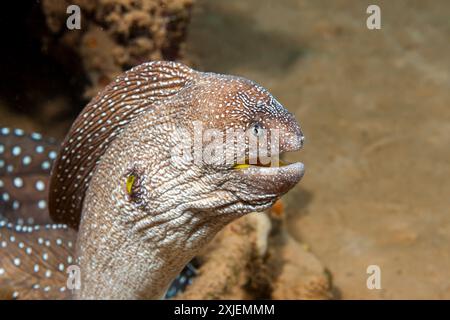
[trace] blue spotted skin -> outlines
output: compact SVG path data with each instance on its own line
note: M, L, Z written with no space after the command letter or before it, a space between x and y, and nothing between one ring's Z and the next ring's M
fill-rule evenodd
M76 232L63 224L55 224L50 219L47 206L48 186L50 171L57 154L58 144L52 139L45 139L39 133L26 134L23 130L0 127L0 299L71 299L71 293L66 287L67 276L66 271L67 266L77 263L74 259ZM174 281L166 294L166 298L171 298L185 289L195 275L195 268L190 263Z
M195 263L195 258L194 261L193 261L187 265L185 267L180 274L172 283L167 292L165 297L166 299L170 299L174 297L179 293L184 291L188 285L192 284L193 278L198 274L194 265Z

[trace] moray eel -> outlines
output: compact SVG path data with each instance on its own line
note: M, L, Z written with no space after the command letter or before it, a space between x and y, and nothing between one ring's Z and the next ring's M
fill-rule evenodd
M57 291L69 297L80 299L151 299L163 297L171 283L190 260L228 223L249 212L266 210L280 197L298 183L304 174L303 163L266 162L261 160L261 152L276 160L282 153L299 150L303 146L304 136L295 118L264 88L245 78L196 71L179 63L169 62L150 62L135 67L119 76L89 103L74 122L55 158L48 187L50 215L53 221L40 228L29 226L17 228L3 221L1 235L9 249L2 248L0 286L10 288L12 298L34 298L33 290L46 293ZM65 286L68 277L62 272L67 265L75 265L80 271L80 287L69 293ZM231 135L235 140L223 140Z

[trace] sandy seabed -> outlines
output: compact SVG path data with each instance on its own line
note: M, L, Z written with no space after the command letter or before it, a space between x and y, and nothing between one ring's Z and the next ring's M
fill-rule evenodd
M286 156L291 160L300 160L306 164L305 178L284 199L290 234L299 241L306 243L330 272L339 297L346 299L404 299L450 298L450 41L450 1L377 1L381 9L382 30L371 31L366 28L366 9L371 1L223 0L218 1L199 1L194 10L187 46L188 56L203 70L242 75L254 80L270 90L284 106L294 113L304 129L306 144L302 152ZM378 265L381 269L381 290L367 290L368 265Z

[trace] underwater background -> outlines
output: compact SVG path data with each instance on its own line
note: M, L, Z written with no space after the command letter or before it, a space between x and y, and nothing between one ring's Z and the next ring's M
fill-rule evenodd
M306 174L302 181L282 199L289 233L319 259L331 277L335 299L450 299L450 1L427 1L413 0L375 1L381 9L381 30L368 30L366 8L374 1L240 0L199 0L194 1L165 1L166 5L154 11L154 15L170 13L175 22L163 33L158 33L158 20L144 20L132 26L110 14L113 10L102 12L85 4L90 16L82 37L72 36L58 24L59 10L47 2L47 12L40 1L25 1L8 11L2 10L0 31L3 43L0 55L0 125L40 132L61 141L76 116L98 89L107 84L117 72L149 59L182 61L200 70L244 76L264 86L299 120L306 138L305 148L299 153L288 155L286 159L305 162ZM368 265L379 265L382 273L382 290L369 290L366 285Z

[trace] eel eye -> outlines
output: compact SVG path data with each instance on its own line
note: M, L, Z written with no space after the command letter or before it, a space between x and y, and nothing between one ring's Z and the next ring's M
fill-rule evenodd
M252 134L257 137L259 137L263 135L264 130L261 125L261 124L257 122L257 123L252 124L251 129Z

